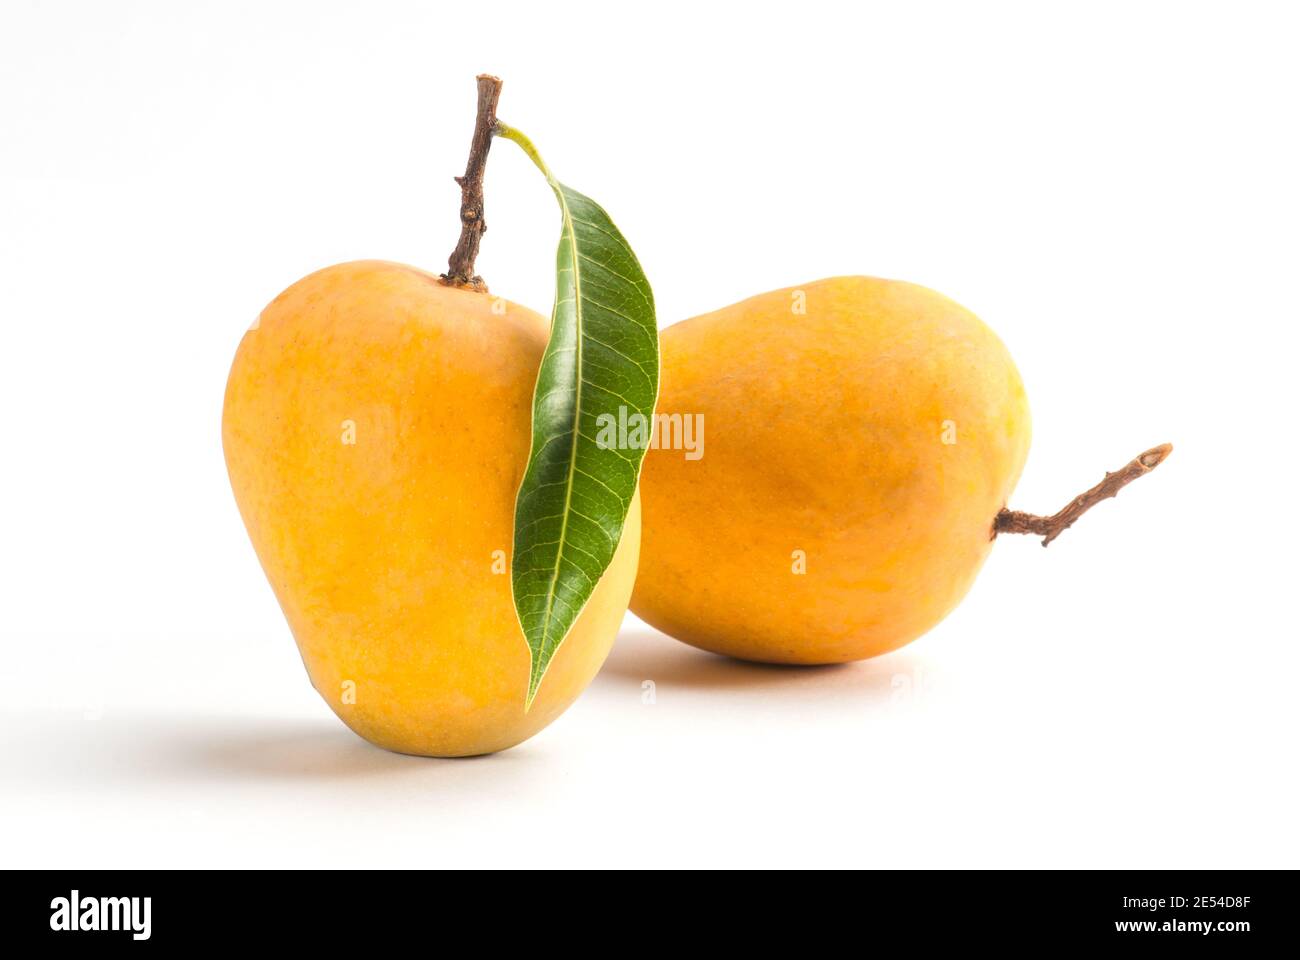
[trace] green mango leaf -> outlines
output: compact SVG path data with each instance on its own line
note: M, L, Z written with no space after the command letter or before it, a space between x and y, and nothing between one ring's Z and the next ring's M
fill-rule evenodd
M519 144L547 177L561 208L562 229L557 255L557 287L550 334L534 390L531 455L516 500L511 579L515 606L530 651L531 667L525 709L531 705L547 668L614 556L636 488L653 421L659 374L658 334L652 292L632 249L603 209L591 199L557 182L526 137L501 123L495 132Z

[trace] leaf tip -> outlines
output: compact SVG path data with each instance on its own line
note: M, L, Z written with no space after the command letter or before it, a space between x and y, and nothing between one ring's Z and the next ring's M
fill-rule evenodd
M524 708L526 715L531 709L545 672L545 667L540 665L535 658L531 658L530 673Z

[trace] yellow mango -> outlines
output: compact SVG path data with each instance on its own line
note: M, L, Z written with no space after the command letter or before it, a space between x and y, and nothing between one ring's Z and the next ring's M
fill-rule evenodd
M647 622L682 641L719 653L756 661L810 664L844 662L882 654L906 644L937 624L963 598L992 547L993 524L1020 476L1030 444L1030 415L1022 381L1003 343L976 316L938 293L913 284L865 277L838 277L766 294L671 326L662 332L660 414L703 415L702 456L694 460L662 441L648 453L641 481L645 526L632 609Z
M524 711L531 658L512 601L509 567L515 499L530 450L532 392L548 335L548 321L533 311L482 293L446 287L429 273L394 263L364 261L333 266L304 278L277 297L243 338L229 376L223 415L223 444L232 487L253 545L292 630L313 686L348 727L374 744L403 753L449 757L489 753L520 743L556 719L593 679L609 651L627 606L637 565L641 510L635 499L613 560L550 666L530 710Z

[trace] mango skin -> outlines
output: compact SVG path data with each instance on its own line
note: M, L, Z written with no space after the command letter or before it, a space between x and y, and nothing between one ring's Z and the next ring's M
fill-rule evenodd
M1030 446L1030 415L1022 381L1004 345L977 317L942 295L909 283L864 277L838 277L766 294L671 326L662 332L660 414L704 414L704 456L692 462L675 449L649 450L641 481L646 526L631 609L646 622L691 645L734 657L771 663L820 664L859 660L899 648L937 624L965 595L992 548L992 523L1017 483ZM801 550L806 572L794 573Z
M493 296L445 287L427 272L394 263L363 261L330 266L294 284L269 304L237 350L225 394L223 441L230 480L252 543L292 630L312 684L344 723L373 744L401 753L459 757L500 751L529 738L563 712L598 673L620 626L636 574L641 508L635 499L613 561L552 662L529 712L524 711L530 655L513 607L509 570L515 498L529 453L532 393L549 330L545 317L503 300L504 313L493 313ZM355 443L346 443L348 420L355 425Z

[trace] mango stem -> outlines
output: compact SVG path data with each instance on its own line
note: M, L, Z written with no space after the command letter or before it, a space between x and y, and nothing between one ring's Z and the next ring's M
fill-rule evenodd
M461 231L459 239L448 260L448 272L439 277L444 284L487 293L487 284L473 272L481 238L487 229L484 217L483 179L487 158L497 123L495 112L503 82L492 75L482 74L477 77L477 115L469 156L464 176L455 178L462 191L460 211Z
M1046 517L1003 508L994 520L992 538L1002 533L1044 535L1042 546L1046 547L1086 512L1102 500L1116 496L1120 489L1132 481L1147 474L1165 460L1172 450L1172 445L1167 443L1145 451L1116 472L1107 472L1103 481L1077 497L1056 514Z

